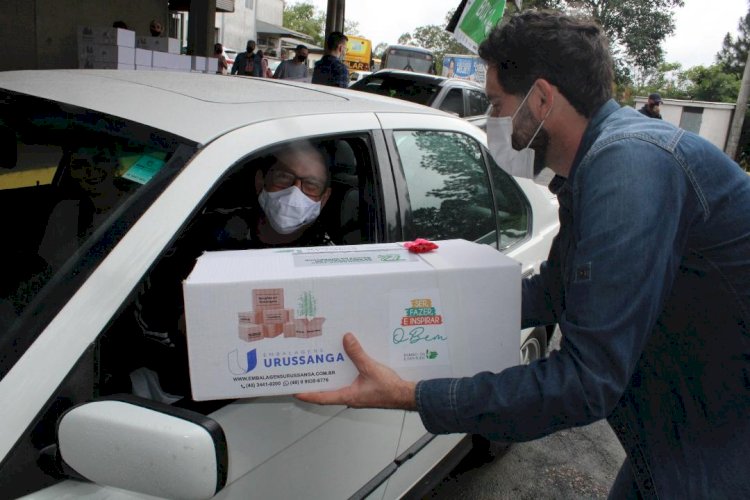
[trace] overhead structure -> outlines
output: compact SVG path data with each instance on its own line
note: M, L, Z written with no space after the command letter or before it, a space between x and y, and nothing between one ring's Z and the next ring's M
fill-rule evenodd
M327 8L325 33L326 38L330 32L337 31L344 32L345 16L345 6L346 0L328 0Z
M188 21L187 39L188 51L192 54L206 57L213 54L216 12L234 12L234 0L168 0L168 6L169 10L189 12Z

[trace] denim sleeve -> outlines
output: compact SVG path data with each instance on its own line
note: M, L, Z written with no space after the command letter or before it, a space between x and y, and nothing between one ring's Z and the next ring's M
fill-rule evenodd
M579 166L574 179L574 244L570 246L572 255L564 261L571 264L565 287L565 309L560 316L559 323L563 336L560 350L552 352L549 357L526 366L513 366L496 374L485 372L468 378L424 380L418 384L416 394L418 411L427 430L433 433L465 432L483 434L497 440L522 441L538 438L563 428L585 425L609 415L627 387L637 362L660 313L678 268L686 231L691 217L684 208L694 195L679 163L670 153L650 143L632 138L612 141L589 154Z
M562 309L562 285L559 262L559 237L555 237L549 255L546 261L541 264L540 273L523 280L522 285L522 306L521 327L526 328L557 323Z

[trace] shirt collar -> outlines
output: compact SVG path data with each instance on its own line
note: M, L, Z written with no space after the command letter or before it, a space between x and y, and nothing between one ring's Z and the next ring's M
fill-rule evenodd
M620 105L613 99L610 99L598 109L589 122L585 130L573 162L567 179L573 179L577 167L600 134L604 121L613 113L620 109Z

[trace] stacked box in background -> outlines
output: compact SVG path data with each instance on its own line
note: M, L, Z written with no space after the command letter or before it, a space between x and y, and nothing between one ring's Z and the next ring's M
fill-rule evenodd
M79 68L94 69L135 69L135 31L109 27L90 27L79 27L77 35Z
M108 27L80 26L77 32L79 69L129 69L159 71L175 71L213 73L217 71L218 62L216 58L184 55L180 54L180 41L175 38L143 36L136 37L135 31Z

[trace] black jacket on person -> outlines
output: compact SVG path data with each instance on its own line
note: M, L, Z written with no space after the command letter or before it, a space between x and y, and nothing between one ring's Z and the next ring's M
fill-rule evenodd
M662 118L661 114L657 112L655 113L649 108L647 104L644 104L638 111L642 114L650 118L661 119L663 119Z

